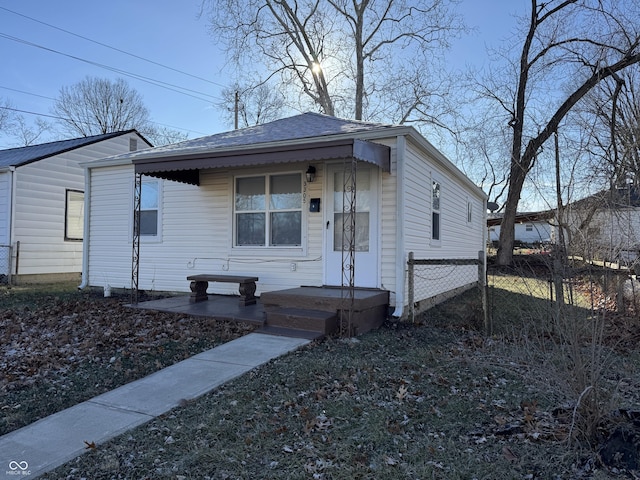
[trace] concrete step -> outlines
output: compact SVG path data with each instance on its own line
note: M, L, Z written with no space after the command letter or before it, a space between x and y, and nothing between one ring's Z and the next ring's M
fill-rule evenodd
M317 332L326 335L332 334L338 330L338 319L337 312L329 312L318 310L295 308L275 308L266 312L266 326L271 327L281 327L289 329Z

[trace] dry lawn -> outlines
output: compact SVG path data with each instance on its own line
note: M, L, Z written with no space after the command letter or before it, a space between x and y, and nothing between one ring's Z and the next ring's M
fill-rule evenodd
M198 399L92 450L41 478L52 479L304 479L571 479L639 478L626 463L604 466L598 453L605 439L619 425L631 425L640 401L639 353L633 348L610 349L613 366L606 380L616 393L608 417L602 420L600 444L577 440L576 398L563 382L562 370L545 358L557 358L553 352L539 349L553 347L515 334L507 327L488 339L473 327L476 298L464 297L429 312L415 325L389 323L379 330L351 339L330 338L270 362ZM36 297L28 307L18 302L0 314L3 336L11 329L12 343L2 346L3 373L11 358L44 347L50 360L3 378L3 411L14 419L7 430L47 413L51 396L77 398L67 392L110 381L117 372L131 371L139 375L247 331L246 326L199 324L198 320L120 309L117 301L68 292L49 296L44 303L58 305L57 310L48 311ZM112 311L119 311L117 322L104 323ZM176 328L190 332L173 338ZM29 337L45 338L30 345Z

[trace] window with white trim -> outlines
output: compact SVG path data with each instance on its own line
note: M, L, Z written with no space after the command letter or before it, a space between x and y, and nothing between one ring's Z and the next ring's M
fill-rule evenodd
M471 201L467 201L467 222L468 224L472 223L473 217L473 206Z
M533 224L526 224L525 227L525 231L529 232L533 232Z
M234 246L295 247L302 246L302 210L303 206L302 183L302 176L299 172L246 177L236 177L234 184Z
M437 181L433 180L432 183L432 237L431 235L432 240L439 241L441 238L441 233L440 229L441 225L440 219L441 197L441 184Z
M140 235L143 237L158 237L159 231L159 226L160 214L159 210L160 198L160 180L142 180L140 216Z
M66 189L65 208L65 240L72 241L83 241L84 217L84 194L82 191Z

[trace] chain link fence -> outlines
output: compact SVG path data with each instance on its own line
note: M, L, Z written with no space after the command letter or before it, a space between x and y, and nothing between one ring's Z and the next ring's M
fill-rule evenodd
M487 334L493 334L495 325L499 334L507 329L528 328L532 327L546 329L545 325L551 326L561 315L560 310L568 306L576 307L585 312L606 311L633 317L640 317L640 283L634 270L613 264L586 262L574 259L568 263L555 261L551 254L523 256L516 257L513 265L507 267L495 265L489 261L486 266L482 252L477 259L416 259L410 252L408 262L408 292L409 320L415 322L419 315L437 305L466 292L472 295L464 298L465 308L474 310L473 315L478 327L482 326Z
M10 245L0 245L0 284L11 284L11 267L12 249Z
M559 262L550 255L533 255L516 258L512 266L487 265L487 281L489 312L491 316L504 315L505 306L502 297L509 296L514 308L509 308L509 314L519 320L527 320L531 317L551 319L558 314L558 309L565 305L571 305L590 310L606 310L623 314L637 315L640 310L640 285L633 270L616 264L601 262L586 262L580 259L572 259L568 262Z
M484 252L479 252L478 258L456 259L415 259L413 252L410 252L408 262L408 290L409 320L415 322L416 316L438 304L472 289L477 289L482 307L484 319L483 319L485 330L490 328L488 313L486 306L485 270L486 272Z

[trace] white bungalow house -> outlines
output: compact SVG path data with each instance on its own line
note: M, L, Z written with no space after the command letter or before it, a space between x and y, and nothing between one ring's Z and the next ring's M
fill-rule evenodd
M132 283L132 242L134 219L134 186L136 174L141 174L140 241L137 280L140 290L189 292L188 275L225 275L257 277L256 293L262 300L270 293L303 286L338 286L344 283L343 225L345 202L355 200L355 217L353 286L386 292L392 314L400 317L407 314L407 259L410 251L417 258L478 258L478 251L484 251L486 228L486 195L412 127L353 121L312 113L306 113L265 124L114 157L88 163L85 234L83 286L130 288ZM434 279L434 294L477 282L477 267L447 283ZM208 293L237 294L237 285L213 283ZM349 189L352 164L356 166L356 193L344 192Z
M640 190L636 187L629 187L604 190L567 205L564 210L565 237L571 253L591 260L601 260L625 263L636 263L640 254Z
M82 268L82 249L84 214L85 173L80 163L152 146L134 130L122 132L59 141L25 147L0 150L0 281L27 282L48 281L66 279L79 279Z

